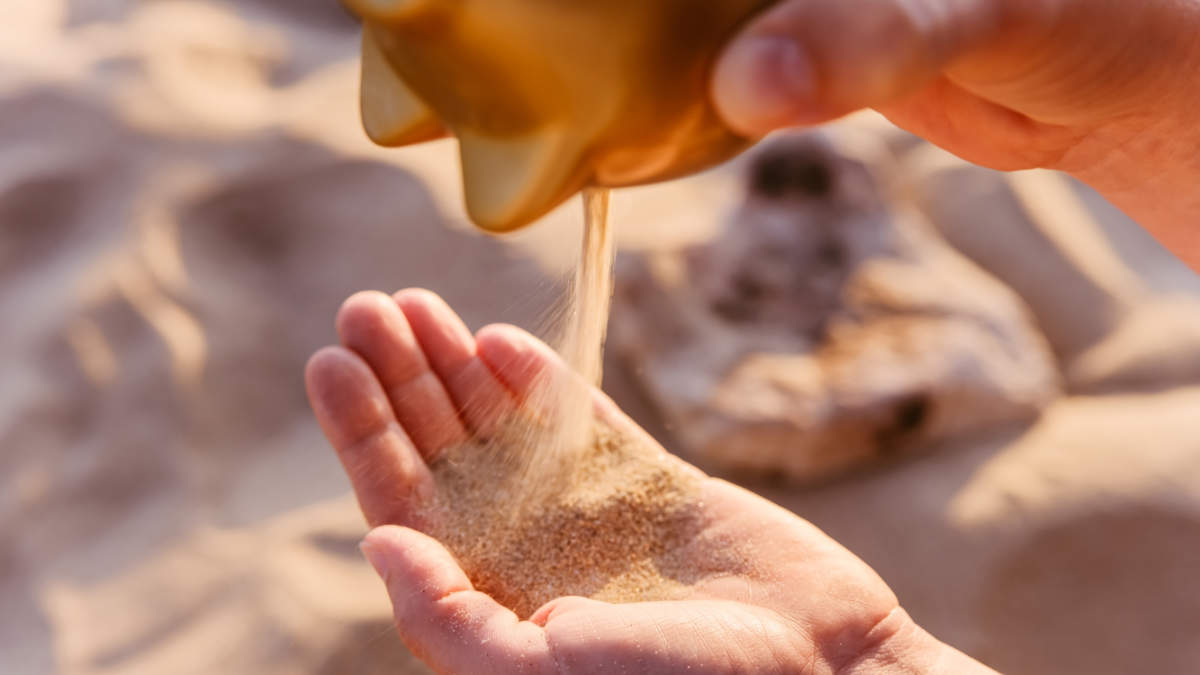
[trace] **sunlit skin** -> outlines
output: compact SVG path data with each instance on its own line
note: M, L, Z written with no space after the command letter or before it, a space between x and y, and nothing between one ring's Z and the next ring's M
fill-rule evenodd
M734 129L754 137L785 126L817 124L862 108L875 108L899 125L972 162L1005 171L1038 167L1064 170L1096 188L1195 269L1200 269L1200 128L1196 123L1200 90L1200 0L788 0L760 15L727 47L714 72L713 95L719 112Z
M364 292L347 300L336 321L342 345L318 351L309 364L307 380L314 411L349 475L368 523L375 526L362 547L387 584L400 634L413 652L441 672L669 672L690 667L695 672L886 672L892 669L958 673L987 670L923 632L901 609L894 594L869 567L809 523L747 491L720 480L704 478L701 495L709 530L757 553L754 573L701 582L688 600L620 605L571 596L553 600L529 617L519 617L474 589L463 571L443 545L420 532L419 510L435 493L428 463L444 447L495 428L498 421L523 407L549 372L566 368L551 348L513 326L487 326L474 335L441 299L425 290L405 290L393 296ZM607 397L594 389L595 413L630 434L645 435Z
M350 477L372 530L362 548L387 583L401 636L418 655L444 672L872 672L986 672L985 668L935 640L910 621L884 583L858 559L807 523L728 483L707 479L705 501L714 528L724 528L762 552L758 567L771 573L756 579L727 578L700 589L695 600L617 606L579 598L559 598L524 621L475 590L445 548L413 527L417 508L434 490L427 462L440 448L487 430L498 416L521 406L539 372L564 367L544 345L512 327L488 327L473 336L446 305L427 292L405 291L393 298L373 293L351 298L337 320L343 345L320 351L309 364L308 381L313 407ZM1090 184L1146 227L1184 261L1200 269L1200 148L1200 39L1200 0L787 0L751 22L725 51L714 71L712 98L729 126L754 137L784 126L815 124L861 108L876 108L902 126L973 162L1000 169L1062 168ZM598 392L596 412L632 430L632 423ZM468 398L495 402L456 412Z

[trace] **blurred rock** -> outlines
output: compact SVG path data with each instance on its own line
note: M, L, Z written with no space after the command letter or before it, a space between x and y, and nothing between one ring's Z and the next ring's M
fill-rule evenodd
M1031 419L1058 394L1054 359L1018 297L951 249L910 211L896 207L866 161L839 152L821 135L787 136L766 146L748 164L745 201L714 241L680 250L624 255L619 264L609 344L629 365L686 451L723 469L778 473L798 482L820 479L923 448L939 440Z

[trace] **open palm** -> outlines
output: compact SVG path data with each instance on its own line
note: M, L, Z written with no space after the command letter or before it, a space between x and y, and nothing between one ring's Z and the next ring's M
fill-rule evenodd
M428 464L441 450L494 430L500 420L521 409L546 370L566 368L551 349L513 326L489 326L473 336L443 300L426 291L410 290L395 294L361 293L347 301L337 319L342 346L323 349L309 362L308 387L315 412L348 473L367 520L376 527L362 547L387 584L400 634L415 654L442 672L663 672L688 669L698 672L846 672L862 666L876 672L886 664L926 665L955 661L960 673L968 659L939 644L913 624L882 580L860 560L808 523L743 489L706 476L699 487L705 525L696 540L730 541L754 559L746 572L700 580L682 600L615 604L579 597L558 598L522 618L476 589L444 545L422 533L422 510L436 490ZM596 413L625 434L646 435L597 390Z

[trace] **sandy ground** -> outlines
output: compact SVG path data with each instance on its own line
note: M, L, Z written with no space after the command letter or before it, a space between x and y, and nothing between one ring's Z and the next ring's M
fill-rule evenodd
M368 146L357 125L356 27L331 0L259 0L234 3L112 0L43 0L0 7L0 277L0 623L0 671L7 673L273 673L420 672L390 631L385 597L355 547L364 530L341 472L311 421L300 374L308 353L333 339L332 317L340 301L353 290L421 285L440 291L476 327L498 320L543 327L579 233L576 204L507 244L476 235L464 225L451 142L391 153ZM940 449L927 457L812 490L755 486L817 523L880 570L916 618L937 635L1005 670L1032 673L1188 672L1200 661L1200 433L1200 382L1186 373L1200 358L1186 335L1200 283L1132 226L1113 217L1102 233L1098 265L1037 258L1052 283L1021 289L1039 232L1011 235L997 242L951 229L948 238L1025 295L1079 386L1035 424ZM614 210L624 246L653 246L710 233L737 193L730 171L718 171L685 182L619 194ZM668 444L671 438L617 367L607 378L613 395ZM1160 308L1150 318L1125 319L1147 304ZM1069 288L1099 289L1103 298L1069 294Z

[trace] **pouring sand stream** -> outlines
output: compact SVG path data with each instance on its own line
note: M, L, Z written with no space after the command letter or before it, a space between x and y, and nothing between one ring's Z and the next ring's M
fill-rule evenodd
M574 302L568 315L569 329L562 348L567 362L586 382L599 386L601 382L603 348L613 289L612 273L615 253L614 238L609 222L610 190L603 188L589 188L582 193L584 212L584 234L582 251L574 287Z
M554 409L549 435L541 439L544 445L549 445L558 453L569 453L574 449L586 446L592 429L591 386L601 386L603 351L613 289L612 275L615 256L614 236L609 223L610 189L590 188L583 192L584 229L581 252L567 310L563 318L565 328L559 349L571 372L563 373L545 389L545 395L553 398L539 402L543 408Z

